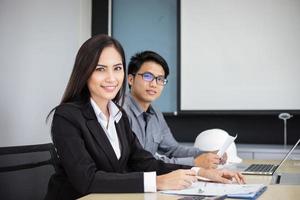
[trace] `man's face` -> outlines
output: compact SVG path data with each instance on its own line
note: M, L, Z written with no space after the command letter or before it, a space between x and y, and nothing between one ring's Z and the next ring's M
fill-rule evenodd
M161 65L156 63L157 62L150 61L146 61L148 62L144 62L140 69L136 74L135 76L131 75L128 76L128 82L131 86L131 93L134 98L143 106L148 104L148 106L161 95L161 93L164 87L164 85L157 84L157 80L155 78L154 80L149 82L149 81L144 80L142 74L149 72L155 76L156 77L162 76L165 77L165 73Z

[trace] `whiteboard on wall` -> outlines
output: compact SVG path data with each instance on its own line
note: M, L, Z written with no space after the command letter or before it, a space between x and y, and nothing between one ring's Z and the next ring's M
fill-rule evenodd
M197 0L182 0L180 14L180 66L180 110L184 111L197 110L300 110L300 0L294 0Z

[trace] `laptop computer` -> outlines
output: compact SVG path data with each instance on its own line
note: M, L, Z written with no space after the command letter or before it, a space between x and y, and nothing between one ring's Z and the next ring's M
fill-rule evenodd
M296 143L285 156L280 162L278 165L268 164L252 164L243 171L241 172L242 174L251 175L273 175L274 173L287 159L300 142L300 139L298 139L298 141Z

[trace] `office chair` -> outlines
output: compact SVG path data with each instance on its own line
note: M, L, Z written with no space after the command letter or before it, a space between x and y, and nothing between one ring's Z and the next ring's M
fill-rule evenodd
M31 145L22 146L4 147L0 147L0 199L11 200L19 199L30 200L39 200L43 199L47 191L48 183L50 176L56 171L57 167L57 155L54 146L50 143L45 144Z

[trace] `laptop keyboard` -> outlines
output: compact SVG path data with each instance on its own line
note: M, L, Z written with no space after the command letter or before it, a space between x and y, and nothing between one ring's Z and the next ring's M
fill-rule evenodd
M272 171L272 170L275 166L271 164L253 164L249 166L245 171L254 172L267 172Z

